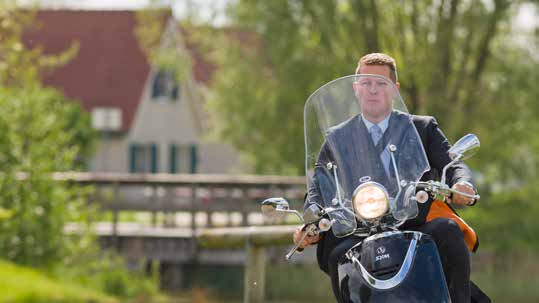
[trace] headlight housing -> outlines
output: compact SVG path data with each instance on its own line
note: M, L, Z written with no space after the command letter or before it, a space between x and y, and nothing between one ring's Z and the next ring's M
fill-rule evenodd
M389 209L389 197L387 191L381 184L374 182L366 182L357 187L353 194L352 203L356 216L368 221L376 219L387 213Z

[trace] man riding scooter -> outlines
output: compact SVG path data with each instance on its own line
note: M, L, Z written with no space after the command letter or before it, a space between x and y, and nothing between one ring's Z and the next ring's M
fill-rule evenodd
M471 295L470 284L470 265L469 252L477 249L477 238L473 230L451 210L448 204L471 206L477 201L463 195L455 194L445 202L431 200L419 206L419 215L401 225L400 229L419 231L430 235L436 243L452 302L470 302ZM355 83L353 88L361 107L362 114L348 124L358 125L367 130L368 138L376 146L384 142L383 138L390 135L393 108L383 89L377 88L375 83L363 82L365 83ZM320 268L330 276L335 297L340 301L337 266L344 253L363 239L356 237L337 238L330 231L313 236L305 235L299 227L294 234L294 241L296 245L303 238L299 246L303 248L317 243L317 255ZM413 122L421 140L431 169L423 175L422 180L431 180L441 175L442 170L451 160L448 153L450 145L433 117L413 115ZM400 86L398 81L395 60L387 55L378 53L364 55L359 61L356 73L382 76L391 80L398 90ZM463 163L459 163L447 169L447 184L452 188L471 195L476 193L469 168ZM314 203L320 203L321 195L315 178L308 186L308 192L305 203L305 208ZM381 146L378 161L383 167L388 177L391 169L389 151ZM321 150L318 159L327 162L333 161L330 151ZM347 162L341 159L341 164ZM474 292L478 290L474 287Z

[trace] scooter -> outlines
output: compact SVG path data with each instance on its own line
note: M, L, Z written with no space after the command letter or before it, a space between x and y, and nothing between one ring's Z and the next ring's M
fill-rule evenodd
M415 231L402 231L398 229L404 222L418 216L418 204L425 203L431 198L443 201L452 194L458 194L477 200L481 199L479 195L472 195L452 189L445 182L447 169L459 162L468 159L476 153L480 145L479 139L471 134L465 136L453 145L449 151L451 162L444 167L440 181L419 181L424 173L429 170L429 163L417 131L398 91L390 80L376 75L352 75L335 80L318 89L307 100L304 111L306 156L306 172L310 201L302 214L289 208L289 203L283 198L271 198L262 202L261 208L264 215L275 218L291 213L297 215L303 223L304 237L322 232L331 232L337 237L356 236L364 239L345 253L338 265L340 295L348 302L451 302L436 245L429 235ZM390 105L393 117L394 137L384 138L379 146L369 146L372 141L353 137L361 133L361 129L353 129L355 121L372 109L372 100ZM361 89L375 90L379 100L364 99ZM287 261L298 251L302 238L286 256ZM381 159L382 152L386 154L387 166Z

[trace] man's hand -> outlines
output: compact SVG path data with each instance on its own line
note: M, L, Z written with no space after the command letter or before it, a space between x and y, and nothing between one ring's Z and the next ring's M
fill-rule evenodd
M469 205L472 201L473 199L462 195L453 193L452 198L448 198L448 202L453 204L464 205ZM464 182L458 182L452 186L452 189L465 193L472 195L476 194L476 193L473 187L468 184Z
M313 236L307 235L299 245L299 247L303 249L304 248L310 245L316 244L320 239L320 235L315 235ZM306 232L307 231L302 231L302 225L295 230L295 231L293 235L293 240L295 244L299 244L298 243Z

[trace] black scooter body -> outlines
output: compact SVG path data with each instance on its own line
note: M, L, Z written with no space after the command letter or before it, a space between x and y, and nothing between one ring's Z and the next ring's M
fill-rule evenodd
M364 303L369 302L451 302L436 245L429 235L418 232L404 231L396 231L378 234L367 238L350 249L341 259L338 265L339 283L342 298L344 302Z

